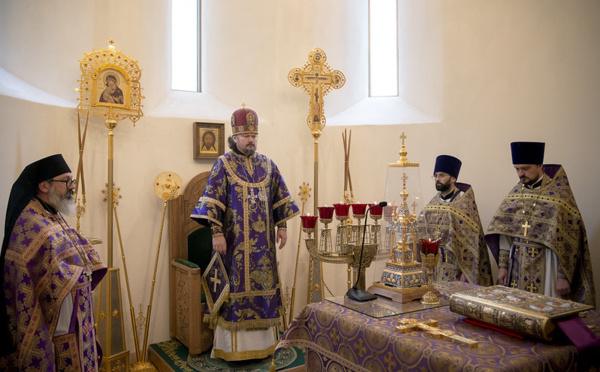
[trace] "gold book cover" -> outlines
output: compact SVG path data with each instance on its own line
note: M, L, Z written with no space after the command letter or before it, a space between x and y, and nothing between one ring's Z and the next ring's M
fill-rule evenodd
M593 309L591 306L563 299L546 296L504 286L481 287L457 293L451 294L449 301L450 310L461 315L515 332L540 339L550 341L556 328L556 321L575 315L581 312Z

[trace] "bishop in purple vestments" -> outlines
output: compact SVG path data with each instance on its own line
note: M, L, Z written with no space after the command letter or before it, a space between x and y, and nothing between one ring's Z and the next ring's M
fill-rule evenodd
M253 110L243 107L232 114L233 137L229 137L229 145L233 150L218 158L213 167L204 192L191 216L196 221L211 228L213 239L213 255L220 254L230 283L229 297L219 309L211 309L216 320L213 355L227 360L239 360L265 358L273 353L278 340L278 330L282 308L281 289L277 267L275 246L282 248L287 239L286 222L299 213L299 209L292 198L276 164L266 156L256 153L258 118Z

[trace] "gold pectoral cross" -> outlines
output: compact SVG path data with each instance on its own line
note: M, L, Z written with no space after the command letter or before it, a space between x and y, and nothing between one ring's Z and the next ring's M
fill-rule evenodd
M528 230L531 226L527 220L524 221L526 222L522 225L520 226L524 228L524 231L523 236L526 237L528 232Z
M439 329L439 323L434 320L429 320L422 322L420 322L414 319L401 319L397 322L400 323L395 327L397 331L404 333L419 329L430 334L436 338L446 338L466 344L471 348L478 348L478 342L458 335L452 331Z

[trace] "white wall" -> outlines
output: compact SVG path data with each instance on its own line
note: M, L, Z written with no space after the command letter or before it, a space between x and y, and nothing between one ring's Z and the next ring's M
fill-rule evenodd
M77 117L75 110L80 62L85 52L106 48L109 37L117 40L117 48L140 62L145 115L134 128L129 121L120 122L115 131L115 181L123 194L118 210L134 307L148 304L163 202L153 193L152 182L165 169L179 174L186 181L211 167L211 161L192 159L192 121L210 120L228 122L231 112L243 102L256 110L261 118L259 151L272 157L281 169L294 196L302 182L313 184L313 143L305 124L308 111L308 95L287 83L287 71L304 65L311 47L319 47L326 51L331 68L341 70L349 80L345 87L326 96L326 115L331 118L364 97L365 29L360 17L367 2L334 0L323 1L232 0L204 1L204 93L196 95L168 95L169 71L168 5L159 0L103 1L30 1L7 0L0 3L0 67L17 77L64 100L72 102L72 107L55 107L6 96L7 89L0 84L1 135L0 140L0 166L5 176L0 179L0 216L4 215L10 187L25 165L44 156L62 151L73 169L77 166ZM473 184L484 228L507 191L517 182L510 160L509 142L517 140L546 141L546 162L564 164L586 224L597 285L600 289L600 256L595 248L600 244L600 202L596 196L600 174L593 169L595 147L600 135L598 127L600 87L600 3L593 0L493 0L415 1L401 0L401 48L407 60L401 68L403 100L441 120L426 125L352 126L351 170L355 196L366 203L382 198L388 163L397 161L402 131L406 133L410 161L421 162L421 183L426 201L435 193L429 177L437 154L453 154L464 161L459 180ZM84 161L88 204L81 231L106 240L106 204L102 201L107 172L107 131L101 119L90 118ZM320 141L320 204L333 204L343 197L343 166L342 127L326 126ZM149 343L168 339L168 282L166 225L155 291ZM284 288L292 285L299 231L299 218L289 224L289 243L279 256ZM324 264L327 284L337 296L345 293L346 266ZM308 254L302 246L296 290L297 314L305 302ZM134 350L130 319L125 319L129 350ZM122 266L115 237L114 265ZM309 199L306 209L312 212L313 201ZM97 247L106 258L105 244Z

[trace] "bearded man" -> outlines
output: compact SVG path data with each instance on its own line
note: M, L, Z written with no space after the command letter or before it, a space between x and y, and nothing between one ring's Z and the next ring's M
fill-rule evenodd
M441 257L434 272L435 281L461 281L486 286L492 284L491 275L491 267L488 252L473 190L471 185L457 182L458 177L462 163L458 158L448 155L441 155L436 158L433 176L438 193L425 207L419 218L419 224L423 237L430 239L441 239L440 246Z
M256 112L248 108L240 108L232 114L231 121L233 136L227 139L232 150L221 156L215 162L203 193L191 215L192 219L212 229L213 261L218 257L222 260L230 285L229 293L221 295L228 300L209 305L211 323L215 324L214 341L212 356L231 361L266 358L273 353L278 342L282 311L281 286L278 273L275 247L283 248L287 240L286 222L298 214L299 210L292 197L276 164L266 156L256 152L258 140L258 118Z
M101 352L97 343L93 317L92 292L107 271L98 254L89 242L67 223L62 215L73 215L76 209L73 198L75 183L70 170L62 155L58 154L37 161L27 166L12 187L6 214L5 231L0 258L0 299L0 370L76 371L97 371L100 363Z
M544 142L512 142L511 149L513 165L519 180L504 199L490 222L486 239L492 253L498 264L498 282L503 285L553 297L557 297L595 306L595 293L592 267L585 227L573 194L565 171L560 164L543 164L545 146Z

